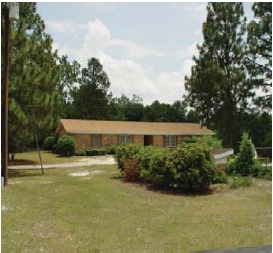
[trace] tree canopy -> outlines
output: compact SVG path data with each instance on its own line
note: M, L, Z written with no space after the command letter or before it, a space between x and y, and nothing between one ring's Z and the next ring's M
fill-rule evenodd
M40 131L48 132L55 127L57 119L54 112L59 105L60 98L59 94L56 90L56 85L59 78L59 67L57 63L57 53L52 50L52 38L44 30L45 26L43 21L40 16L36 11L36 3L20 3L20 20L10 26L10 54L9 69L10 73L9 78L9 115L8 119L9 145L9 152L12 153L24 148L29 141L33 138L33 134ZM1 33L5 34L3 23L3 14L2 19ZM6 49L2 40L2 52ZM4 3L1 3L2 8Z
M253 96L252 90L253 84L247 80L245 63L246 55L246 44L244 40L246 29L246 19L244 15L242 3L220 3L209 3L207 7L207 18L203 25L203 31L204 41L202 45L198 45L199 57L194 57L195 64L192 68L191 76L185 78L185 86L188 93L187 99L190 103L201 115L205 124L209 127L211 127L219 132L224 140L226 146L233 147L234 126L236 119L236 115L239 110L244 110L247 106L247 102L249 97Z
M247 131L251 136L255 145L262 146L271 146L272 134L271 122L272 76L272 3L253 3L253 10L255 19L247 24L242 3L208 3L207 8L207 17L203 25L203 43L197 46L199 54L193 58L195 64L191 70L191 75L185 77L185 86L188 93L183 99L169 103L162 103L157 100L148 105L143 105L143 99L136 94L130 98L123 94L119 97L114 97L110 91L111 82L100 60L90 54L86 66L82 66L75 60L70 61L66 55L59 55L52 47L53 40L50 35L45 32L45 23L37 12L36 3L20 3L20 20L11 24L10 53L9 98L9 120L8 124L9 136L9 153L23 150L32 142L34 133L38 133L39 139L42 143L45 137L54 134L57 123L60 118L137 121L170 122L199 122L214 130L223 141L223 145L236 148L243 132ZM2 14L1 23L1 49L4 53L4 20ZM1 73L3 77L3 53ZM0 9L3 13L3 2ZM3 78L1 82L3 88Z
M257 93L254 100L257 105L266 108L271 109L272 105L272 2L258 2L254 3L252 8L254 12L255 20L251 21L248 25L248 35L247 40L249 49L248 64L248 68L251 79L255 86L263 92Z

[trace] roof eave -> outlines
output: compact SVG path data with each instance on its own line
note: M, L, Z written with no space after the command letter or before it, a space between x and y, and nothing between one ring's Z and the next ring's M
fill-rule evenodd
M79 131L73 130L69 131L68 129L67 133L74 134L106 134L108 135L113 134L122 135L120 134L137 135L176 135L187 136L192 135L196 136L207 135L212 135L216 134L212 132L206 133L208 132L202 133L194 132L194 133L176 132L177 133L163 132L126 132L128 131L120 132L110 132L92 131Z

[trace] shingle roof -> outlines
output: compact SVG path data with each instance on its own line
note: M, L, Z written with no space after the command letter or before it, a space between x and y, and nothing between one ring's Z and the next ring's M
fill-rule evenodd
M210 130L205 127L201 127L199 123L180 123L146 122L141 122L119 121L110 121L88 120L62 119L61 119L56 132L57 135L60 131L62 125L67 133L86 134L124 134L147 135L193 135L214 134L214 132Z

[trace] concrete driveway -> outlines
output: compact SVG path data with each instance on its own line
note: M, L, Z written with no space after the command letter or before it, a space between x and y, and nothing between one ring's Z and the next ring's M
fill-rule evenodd
M43 164L43 168L62 168L81 167L95 165L115 165L116 163L113 156L111 155L107 155L103 156L99 156L89 157L85 157L76 162L69 163L51 164ZM40 163L35 165L24 165L8 166L8 169L40 169L41 167Z

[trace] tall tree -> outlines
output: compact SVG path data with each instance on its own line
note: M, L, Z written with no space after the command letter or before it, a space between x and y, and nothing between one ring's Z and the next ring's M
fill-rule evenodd
M59 68L57 62L57 53L52 51L52 40L50 36L44 32L45 26L43 21L36 11L36 3L20 3L20 20L11 25L10 47L9 86L9 119L8 123L9 139L9 152L12 153L22 150L33 137L34 133L46 132L55 126L57 118L54 112L60 101L60 97L56 87L59 77ZM4 33L4 26L1 26L1 32Z
M132 121L141 121L141 120L143 116L143 112L144 108L142 100L139 96L134 94L131 100L123 94L120 98L112 98L110 104L110 118L111 120Z
M103 68L98 59L92 58L88 60L87 67L82 69L81 74L79 81L80 85L79 87L75 87L71 93L73 108L73 114L74 118L85 119L105 119L109 118L109 104L111 96L111 93L108 93L108 89L110 86L110 82L106 73Z
M59 59L60 69L61 76L60 77L57 88L61 96L61 104L60 113L59 113L61 118L70 118L72 117L71 112L73 107L72 106L72 99L70 94L73 89L77 84L78 86L80 71L80 64L76 61L74 60L71 64L69 61L67 55L63 56Z
M256 87L261 89L263 93L260 92L256 98L255 102L256 102L258 106L262 106L265 108L271 109L272 105L272 2L258 2L253 4L252 9L254 12L255 20L254 20L248 24L248 40L249 50L248 67L250 76Z
M203 25L203 31L204 41L202 45L198 45L199 54L199 58L194 57L195 64L192 68L192 72L190 77L185 76L185 86L188 93L187 99L190 103L190 106L194 107L203 119L203 123L221 133L221 137L225 142L224 144L230 147L233 147L233 132L236 114L239 109L247 106L247 98L252 96L250 83L246 81L245 60L245 45L244 38L246 30L246 20L244 16L242 3L218 3L209 3L207 7L207 18Z

